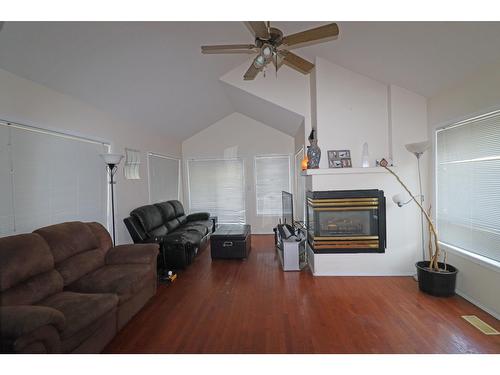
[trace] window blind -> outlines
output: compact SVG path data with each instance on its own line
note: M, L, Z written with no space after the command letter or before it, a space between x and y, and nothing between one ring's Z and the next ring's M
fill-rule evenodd
M476 254L495 260L500 262L500 110L489 114L458 123L447 128L436 131L436 142L437 156L436 161L437 221L440 239L443 242Z
M255 179L256 201L256 211L257 215L264 215L281 216L282 212L282 191L290 192L290 157L287 155L264 155L255 157Z
M106 170L102 159L99 155L107 151L107 145L102 143L23 126L0 122L0 152L1 156L0 167L1 184L0 213L0 235L30 232L41 227L66 221L97 221L107 226L107 191Z
M244 191L244 174L243 161L240 159L212 159L208 160L188 160L188 178L189 204L191 212L204 211L218 217L218 223L227 223L244 224L246 221Z
M13 188L11 172L12 168L10 149L10 128L0 123L0 236L4 236L14 232L14 217L13 194Z
M180 166L180 159L149 153L148 156L148 162L150 197L150 203L155 203L170 200L179 200Z

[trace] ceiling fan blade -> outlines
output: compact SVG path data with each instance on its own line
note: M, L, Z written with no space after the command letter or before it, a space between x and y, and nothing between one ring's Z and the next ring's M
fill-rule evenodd
M246 21L248 22L244 22L247 27L254 36L254 37L266 40L270 38L269 30L264 21Z
M260 71L260 69L256 68L254 65L253 60L252 63L244 75L244 80L251 80L255 79L255 78Z
M314 67L314 64L289 51L283 50L279 52L282 55L284 64L304 74L308 74Z
M232 45L217 45L201 46L202 54L214 54L235 53L249 53L247 54L255 53L257 50L255 45L249 44L236 44Z
M339 33L339 29L337 23L332 23L311 29L301 32L289 35L284 37L282 43L288 46L292 46L295 48L336 39Z

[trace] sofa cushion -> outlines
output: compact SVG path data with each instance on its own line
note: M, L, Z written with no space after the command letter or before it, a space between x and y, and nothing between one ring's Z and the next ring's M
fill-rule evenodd
M182 226L181 230L184 229L190 229L195 230L201 234L203 236L207 235L209 230L207 226L200 222L188 222Z
M159 253L159 245L153 243L149 244L119 245L110 250L107 254L106 261L107 264L153 264L156 260Z
M37 234L22 234L0 238L0 293L23 282L39 274L46 273L54 268L54 259L47 243Z
M57 271L61 273L64 281L64 286L68 285L82 276L104 265L104 257L108 249L101 247L102 242L101 235L94 234L93 227L86 223L78 222L69 222L45 227L34 231L39 234L47 241L54 256ZM103 246L107 247L105 241Z
M206 227L209 232L211 232L213 228L214 224L212 220L194 220L196 221L191 221L186 224L186 225L191 224L202 225Z
M56 268L63 278L65 287L83 276L101 267L105 264L105 253L100 249L95 249L83 252L61 262L56 264Z
M183 216L184 214L184 210L183 206L181 202L177 200L171 200L167 202L173 206L173 209L174 207L176 217Z
M4 306L0 308L0 337L5 338L12 338L16 339L24 335L29 334L43 326L52 325L60 331L64 331L65 327L66 321L63 313L53 308L45 306L34 306L24 305L22 306Z
M85 251L99 248L100 245L99 240L94 234L87 224L80 222L66 222L41 228L33 232L42 236L48 244L54 257L55 263L57 264L75 255Z
M194 229L186 228L180 228L172 233L170 233L164 237L164 241L166 245L188 245L192 247L199 247L200 244L203 237L201 233Z
M54 269L50 270L50 271L36 275L21 283L5 291L0 294L0 305L33 305L51 295L63 291L63 280L59 272Z
M101 224L97 222L87 222L89 223L85 223L91 230L98 240L99 244L99 246L104 252L108 251L112 246L113 248L113 244L111 236L106 228Z
M186 223L187 221L186 216L184 215L177 217L177 221L178 220L180 225L182 225Z
M66 324L65 328L61 333L61 339L66 339L90 325L102 316L117 306L118 298L115 294L84 294L65 291L54 295L39 303L41 305L51 307L63 313L66 320Z
M68 287L67 289L75 292L88 293L116 293L120 299L120 303L125 301L142 288L150 281L154 274L151 269L151 265L139 264L120 264L118 265L107 265L83 277Z
M162 216L163 222L167 222L171 220L176 218L176 215L174 207L168 202L163 202L159 203L154 204L160 211Z
M147 233L163 225L163 221L162 216L160 210L156 206L152 205L145 205L147 206L142 206L133 210L130 215L137 218Z
M174 218L166 223L166 227L168 228L168 233L170 233L176 230L180 225L179 221L178 220Z

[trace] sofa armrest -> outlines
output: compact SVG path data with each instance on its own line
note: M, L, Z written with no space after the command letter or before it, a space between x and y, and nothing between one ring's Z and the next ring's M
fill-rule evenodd
M147 243L145 244L119 245L109 250L106 256L106 264L150 264L156 261L159 251L159 245L155 243Z
M199 212L197 213L193 213L187 216L186 219L188 222L191 221L200 221L209 220L210 216L210 213L206 212Z
M65 327L66 320L62 312L50 307L31 305L23 305L19 306L0 306L0 333L2 352L16 352L14 353L38 352L55 353L60 352L60 339L59 334Z

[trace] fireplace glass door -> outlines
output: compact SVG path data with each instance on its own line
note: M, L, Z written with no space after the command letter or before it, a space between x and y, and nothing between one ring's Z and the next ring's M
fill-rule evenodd
M316 222L317 224L316 230L314 234L315 237L332 237L339 236L343 237L348 236L376 236L378 233L378 219L377 210L371 209L365 210L361 210L338 211L320 211L316 212L317 218Z

